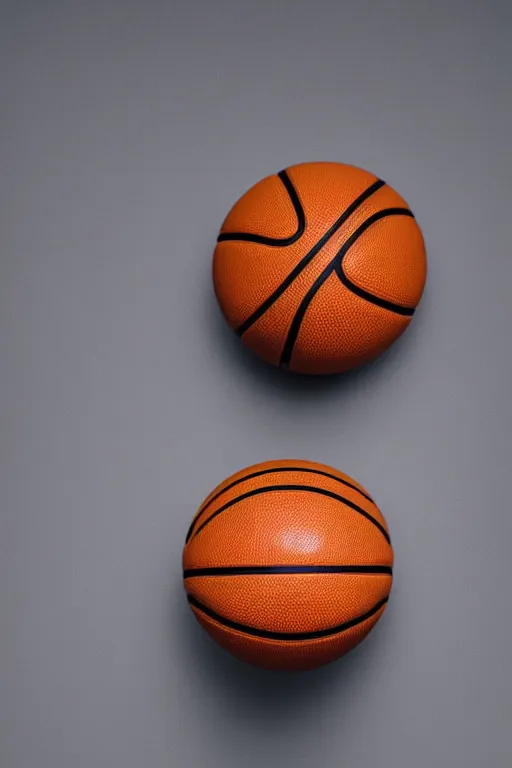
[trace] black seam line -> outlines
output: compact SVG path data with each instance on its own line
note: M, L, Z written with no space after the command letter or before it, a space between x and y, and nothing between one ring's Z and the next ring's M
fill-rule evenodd
M342 263L344 257L351 246L369 227L377 221L388 216L401 215L408 216L414 218L412 211L402 208L394 208L378 212L365 221L340 250L336 257L334 265L336 273L343 284L352 292L356 295L380 307L404 316L412 316L416 308L406 307L381 298L361 288L352 282L345 274Z
M306 224L304 211L297 192L286 171L282 170L277 175L285 187L295 211L297 219L297 230L293 235L287 238L275 238L249 233L238 232L230 233L221 233L217 239L218 242L229 241L242 241L253 242L265 245L274 246L289 246L296 242L304 233Z
M183 573L183 578L228 576L247 575L315 574L378 574L393 575L391 566L375 565L282 565L280 566L233 566L209 567L186 569Z
M257 471L244 476L234 481L222 489L204 504L196 514L190 526L186 536L186 543L190 538L194 528L199 519L210 505L216 501L220 496L237 485L254 478L267 474L283 472L304 472L324 476L337 481L357 492L369 501L374 503L372 498L363 491L354 485L328 472L307 467L293 467L278 467L271 469L266 469Z
M356 504L342 496L328 490L312 486L291 484L289 485L273 485L251 490L231 500L218 509L197 528L192 538L198 535L201 530L221 513L241 501L251 497L266 493L280 491L297 491L315 493L328 497L341 502L363 516L379 529L388 542L390 544L390 538L388 533L378 520Z
M369 227L377 221L386 217L397 215L414 216L408 208L389 208L377 212L364 221L360 226L347 240L330 263L325 268L312 285L303 298L294 316L290 326L280 359L281 367L287 367L290 363L296 341L306 312L315 295L325 282L335 270L346 287L354 293L364 299L381 307L400 314L411 316L415 309L393 304L360 289L348 280L342 270L341 263L347 252Z
M225 627L250 635L263 638L287 641L295 641L312 640L339 634L364 622L376 614L388 601L388 596L382 599L364 614L338 625L331 627L319 630L307 632L275 632L250 626L233 621L219 614L202 604L188 593L187 598L190 605Z
M368 198L385 185L384 181L378 179L359 196L339 217L305 256L301 260L276 289L260 306L259 308L236 329L236 333L241 336L274 304L287 289L301 272L305 269L312 260L331 238L349 218Z

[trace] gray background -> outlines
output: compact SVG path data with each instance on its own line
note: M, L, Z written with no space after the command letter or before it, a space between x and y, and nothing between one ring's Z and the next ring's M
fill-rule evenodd
M340 766L505 768L510 765L512 701L509 483L511 454L510 355L511 306L510 197L512 115L510 94L512 9L507 1L372 2L86 1L4 0L0 20L0 285L1 297L0 761L3 768L223 768ZM426 237L430 269L427 293L409 332L376 365L343 379L301 380L267 367L246 354L218 316L210 281L211 256L220 222L235 199L259 178L292 163L317 159L341 160L368 168L398 188L414 209ZM228 657L204 634L190 613L181 587L181 545L191 517L203 497L228 474L252 462L281 457L307 457L337 466L367 485L388 518L396 553L396 577L389 610L372 635L344 660L320 670L295 676L258 672Z

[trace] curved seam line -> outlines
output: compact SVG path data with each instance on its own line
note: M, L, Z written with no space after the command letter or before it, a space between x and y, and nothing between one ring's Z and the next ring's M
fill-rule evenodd
M312 486L291 484L289 485L276 485L253 489L231 500L217 510L199 526L191 538L197 536L202 529L220 514L240 501L251 497L270 492L283 491L298 491L316 493L337 500L363 516L379 529L389 543L391 543L389 534L379 521L370 514L353 502L340 495L325 489L317 488Z
M294 209L297 219L297 230L293 235L287 238L273 238L256 234L239 232L227 233L222 233L217 237L217 242L232 241L236 241L253 242L265 245L286 247L293 244L303 235L306 226L305 213L298 194L285 169L276 174L284 186Z
M289 365L304 317L310 304L318 291L334 271L339 275L342 282L351 292L366 300L383 308L404 315L413 316L415 309L395 305L360 289L352 284L345 275L341 266L343 259L349 250L368 228L377 221L389 216L400 215L414 217L413 213L407 208L391 208L382 210L367 218L341 247L332 260L324 269L317 278L303 298L291 322L280 359L280 366L285 367Z
M355 284L348 278L343 270L342 263L335 265L335 271L344 286L355 295L379 307L406 317L412 317L415 312L415 308L399 305L377 296L366 291Z
M273 639L287 641L294 641L318 639L329 636L339 634L362 623L373 616L388 602L389 595L379 601L370 609L366 613L345 622L336 626L314 631L293 633L294 632L275 632L254 627L237 622L227 618L217 613L211 609L205 606L189 594L186 595L190 605L217 622L223 626L245 634L268 639Z
M282 565L280 566L225 566L192 568L183 570L183 578L205 577L259 575L288 575L321 574L387 575L392 576L392 567L379 565Z
M380 307L404 316L412 316L416 309L395 303L371 293L351 281L347 276L343 268L343 260L354 241L347 246L349 247L342 247L336 256L335 265L335 270L342 283L352 292L362 298ZM379 213L386 213L386 216L375 214L367 220L368 224L363 228L365 222L361 226L357 239L373 224L387 216L402 215L414 218L414 214L408 209L395 208L397 209L388 209Z
M274 304L332 237L350 217L368 198L386 184L383 180L378 179L352 202L317 242L305 255L294 268L274 291L235 331L240 337Z
M276 467L278 468L261 470L242 477L223 488L203 505L196 514L191 524L187 533L185 542L188 542L192 534L194 528L199 519L210 505L216 501L222 494L228 491L237 485L254 478L267 474L282 472L305 472L327 477L337 481L359 493L370 502L374 503L373 499L363 491L352 484L330 473L307 467Z

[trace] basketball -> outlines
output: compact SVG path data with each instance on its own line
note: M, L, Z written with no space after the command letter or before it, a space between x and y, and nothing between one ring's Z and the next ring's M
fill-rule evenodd
M302 460L284 460L263 463L249 467L226 479L203 502L189 528L183 553L183 575L188 601L197 620L215 641L238 658L258 667L285 670L306 670L331 662L357 645L375 625L385 610L392 583L393 552L386 521L367 491L352 479L333 468Z
M223 222L213 257L213 276L215 293L226 320L248 347L269 363L304 374L335 374L368 363L390 346L408 327L423 292L426 276L426 256L423 236L412 212L403 198L381 179L362 169L334 162L311 162L292 166L262 180L246 192L235 204Z

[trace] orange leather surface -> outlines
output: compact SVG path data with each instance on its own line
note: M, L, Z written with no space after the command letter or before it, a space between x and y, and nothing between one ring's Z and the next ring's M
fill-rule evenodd
M301 459L277 459L259 463L245 467L229 476L216 487L205 499L199 509L194 519L200 514L205 507L211 502L212 498L216 496L226 488L245 479L249 479L251 475L262 473L268 474L271 470L284 468L300 468L307 474L317 471L318 473L326 472L330 475L336 475L344 483L348 483L359 489L361 493L370 496L366 488L352 478L335 468L329 467L312 461Z
M330 637L298 642L256 638L225 627L205 615L198 609L192 608L197 620L216 642L238 658L253 665L269 669L292 671L302 671L330 663L349 651L366 637L368 633L375 625L385 610L385 605L370 618L346 631Z
M406 217L389 217L377 222L363 234L350 250L343 262L344 271L353 282L371 293L397 304L414 308L420 300L426 277L426 262L421 261L411 269L411 254L420 253L423 247L423 240L419 229L414 219Z
M293 270L355 200L376 181L376 177L364 170L338 163L306 163L286 169L304 210L305 230L301 237L288 246L232 240L219 242L214 252L213 273L215 292L224 315L233 329L243 326L280 287ZM369 361L386 349L408 326L410 318L355 295L333 272L327 281L337 284L338 290L321 288L310 305L300 330L300 349L289 362L290 369L309 374L341 372ZM348 251L343 260L346 276L358 287L377 297L414 311L420 299L426 279L426 257L422 234L414 218L404 215L385 218L372 224ZM339 249L364 221L377 212L397 208L409 209L402 197L386 184L362 202L271 305L242 334L243 343L273 365L279 364L292 323L302 300L327 265L333 262ZM290 237L297 230L297 218L287 192L276 174L258 183L237 202L222 224L222 233L242 232L282 238Z
M348 290L339 280L335 274L332 273L313 299L302 323L292 357L290 368L299 371L303 370L312 371L321 369L323 373L333 373L342 372L369 362L389 347L408 327L410 318L396 314L368 302Z
M378 519L380 523L386 526L384 518L373 502L367 499L364 494L358 491L354 481L341 473L337 473L339 480L331 476L336 474L334 470L325 470L324 466L308 462L291 461L285 462L272 462L264 463L250 467L238 476L232 476L236 481L235 485L231 477L210 495L216 499L207 498L201 508L201 512L197 524L201 523L216 512L221 506L252 489L266 487L277 484L300 484L328 490L345 497L350 501L360 506ZM254 476L257 471L265 470L264 473Z
M203 604L233 621L254 627L279 632L303 632L319 630L348 621L360 614L364 614L389 593L392 576L383 574L311 574L247 575L207 577L194 577L187 580L187 591Z
M391 573L373 572L291 572L243 573L246 568L317 568L390 569L393 564L393 551L388 539L388 529L383 515L364 489L349 477L326 465L298 460L285 460L253 465L226 479L206 498L194 519L183 554L185 585L188 595L200 604L191 606L195 615L215 639L241 658L273 667L300 668L327 662L358 642L375 622L375 616L363 618L388 596L392 581ZM272 633L303 633L325 631L355 620L357 624L342 631L340 637L324 637L299 640L254 637L250 631L262 630ZM237 568L237 573L202 573L193 576L193 570ZM222 621L235 623L236 627L223 625Z
M297 218L294 208L284 187L277 175L272 175L263 179L246 192L234 206L228 214L221 228L221 232L232 232L243 231L278 238L293 236L297 228Z

